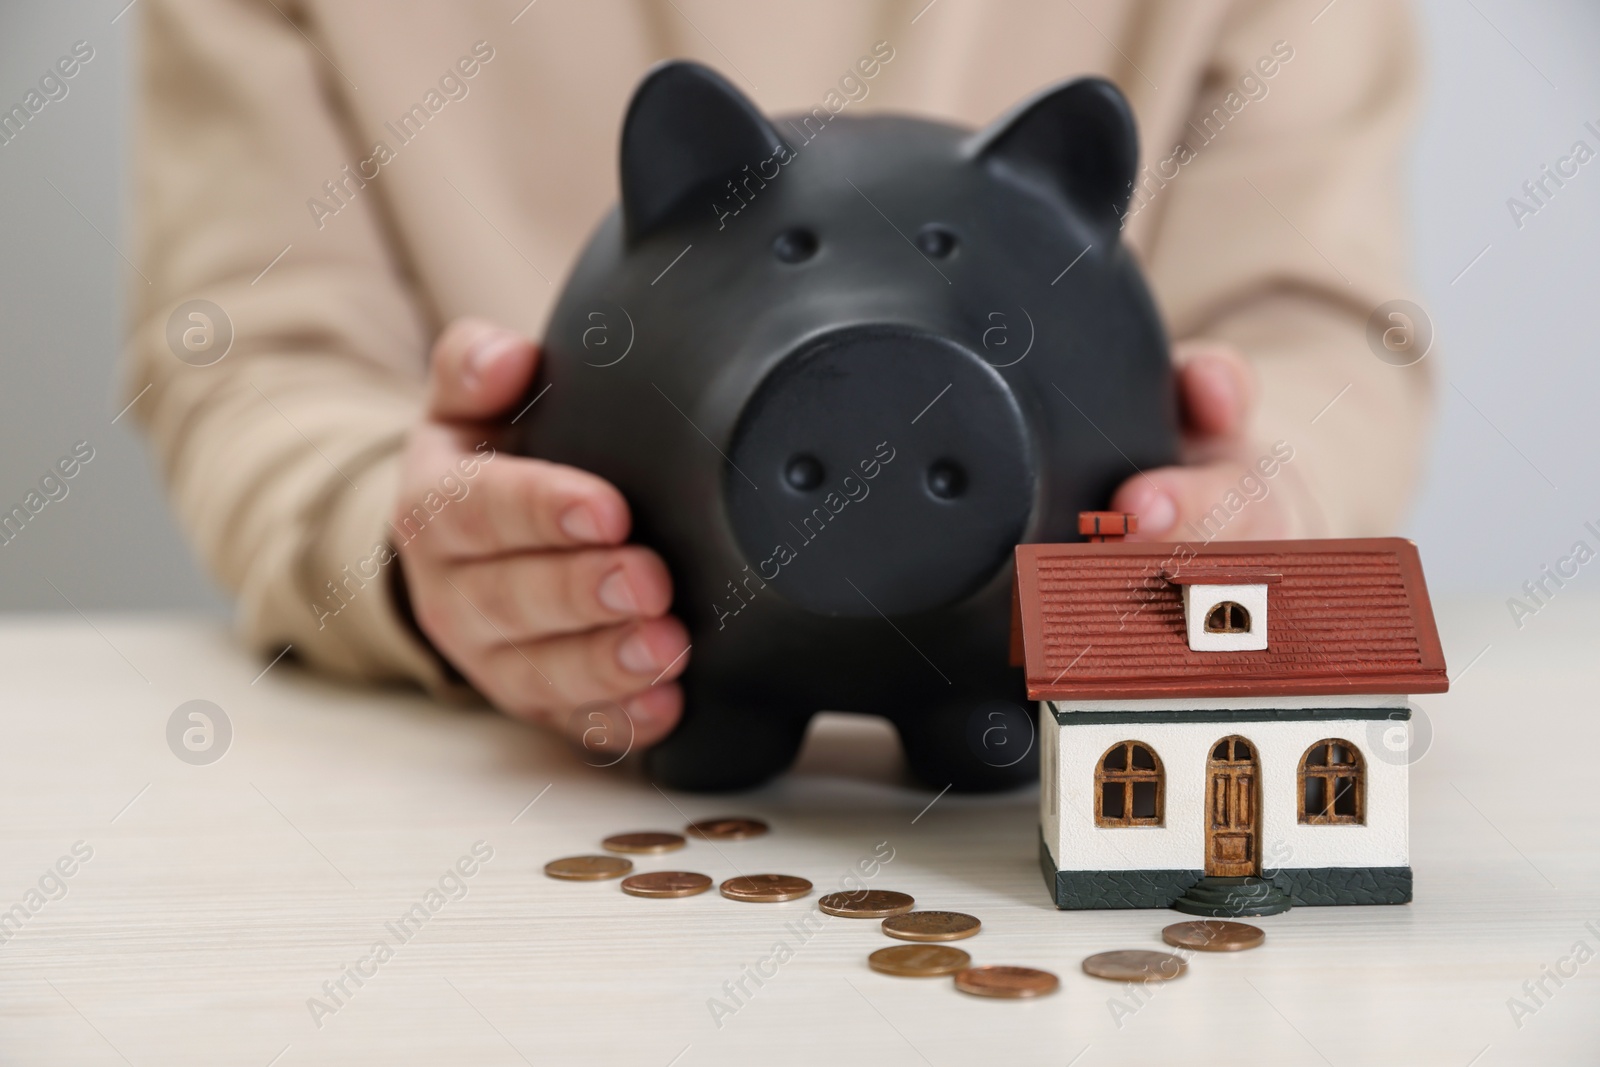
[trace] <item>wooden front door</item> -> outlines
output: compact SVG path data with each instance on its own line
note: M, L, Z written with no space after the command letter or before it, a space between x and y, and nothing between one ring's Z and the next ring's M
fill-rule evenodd
M1215 743L1207 762L1206 853L1205 874L1209 876L1241 877L1259 874L1259 768L1253 744L1240 736L1229 736Z

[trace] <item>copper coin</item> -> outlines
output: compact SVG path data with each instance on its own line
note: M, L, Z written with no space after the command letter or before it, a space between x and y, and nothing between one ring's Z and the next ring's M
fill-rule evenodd
M825 913L838 916L858 918L881 918L903 914L912 910L915 905L914 898L904 893L882 890L866 890L831 893L819 899L818 906Z
M768 825L761 820L743 817L723 817L713 819L697 821L686 826L685 830L689 835L709 840L742 840L759 836L768 832Z
M686 844L686 839L678 834L666 832L632 832L612 835L603 840L602 847L612 852L637 854L642 853L663 853L683 848Z
M952 947L936 945L900 945L880 949L869 955L868 962L870 968L889 975L912 977L926 977L947 975L967 968L971 961L970 954Z
M633 875L623 880L620 887L624 892L635 896L653 898L672 898L696 895L709 889L713 883L711 878L700 873L675 871L660 871Z
M554 860L545 865L544 872L550 877L567 880L603 880L626 875L633 867L632 861L615 856L595 855L581 855Z
M1167 953L1145 950L1116 950L1088 956L1082 963L1083 970L1090 975L1117 981L1138 982L1171 980L1180 977L1186 972L1186 964L1181 958Z
M723 882L719 888L722 895L733 900L752 902L780 902L796 899L810 893L813 887L811 881L795 876L776 874L758 874L732 878Z
M1261 945L1265 938L1264 931L1253 925L1230 921L1201 920L1181 922L1165 927L1162 932L1163 940L1170 945L1201 951L1226 952L1245 950Z
M884 919L882 929L886 935L903 940L923 942L938 942L962 939L975 935L981 927L981 921L968 914L946 911L914 911Z
M1060 985L1057 975L1043 970L1018 966L991 966L969 967L954 974L954 986L962 992L985 997L1016 999L1043 996L1054 992Z

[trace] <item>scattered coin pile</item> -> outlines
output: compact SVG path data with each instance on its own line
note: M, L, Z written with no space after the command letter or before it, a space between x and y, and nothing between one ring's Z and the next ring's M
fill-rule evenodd
M956 973L967 968L971 962L971 956L963 950L945 946L931 945L906 945L882 948L872 953L867 960L871 969L890 975L912 977L937 976Z
M662 832L637 832L613 835L605 839L601 846L609 852L629 854L656 854L679 850L686 845L686 839L681 835Z
M865 890L848 892L836 892L823 897L818 902L819 908L826 913L842 917L883 918L902 915L911 911L916 904L910 895L893 891Z
M1055 973L1028 967L973 964L968 952L939 943L967 939L981 931L981 920L965 913L933 910L917 911L911 895L886 889L833 892L818 899L818 908L831 916L880 920L883 934L910 944L881 948L868 956L868 967L880 973L902 977L952 976L955 988L970 995L1007 999L1033 998L1055 992L1061 983ZM646 899L696 896L711 889L713 878L693 871L658 871L630 875L634 863L623 855L657 855L684 849L689 835L707 841L743 841L768 833L768 824L753 818L726 817L689 823L683 834L649 831L614 834L601 841L607 854L568 856L545 864L546 875L561 880L596 881L622 878L622 892ZM1120 982L1155 982L1175 979L1187 973L1187 961L1178 955L1150 950L1115 950L1090 955L1081 965L1088 975ZM1263 930L1243 922L1200 920L1171 924L1161 932L1165 943L1186 951L1231 952L1258 947L1266 939ZM730 900L754 903L786 902L808 896L814 888L810 880L792 875L767 873L732 877L719 884L720 895Z
M764 903L781 902L797 899L810 893L813 887L810 881L796 876L773 874L759 874L748 876L738 876L724 881L719 888L722 895L730 900Z
M769 828L766 823L756 819L740 817L726 817L710 820L705 820L689 824L686 828L687 833L706 840L743 840L767 834Z
M627 874L633 867L632 861L613 856L583 855L554 860L545 866L545 872L548 876L564 880L592 881L609 879Z
M1260 928L1241 922L1215 920L1202 920L1176 923L1163 929L1163 940L1173 946L1201 951L1227 952L1238 951L1257 947L1265 941L1265 934Z
M1041 996L1055 991L1059 986L1059 979L1050 972L1027 967L991 965L965 968L954 975L954 986L962 992L987 997L1012 999Z
M1187 961L1180 956L1151 950L1117 950L1095 954L1083 960L1082 969L1089 975L1121 982L1155 982L1175 979L1187 973ZM1218 920L1201 920L1176 923L1165 927L1161 933L1166 944L1190 951L1223 952L1243 951L1264 944L1265 934L1261 929L1246 923Z
M879 949L868 956L868 966L877 972L903 977L953 976L956 989L977 996L1011 999L1035 997L1053 992L1060 986L1057 976L1047 971L1015 966L973 966L968 952L936 943L971 938L983 925L975 916L949 911L915 911L915 900L908 894L883 889L833 892L818 899L819 910L838 917L882 920L881 931L889 937L913 943ZM754 818L726 817L693 822L681 833L645 831L614 834L601 841L607 854L570 856L546 863L544 870L550 878L592 882L622 877L622 892L647 899L695 896L712 888L713 878L693 871L661 871L632 874L633 862L624 855L657 855L684 849L688 836L710 841L742 841L768 833L768 824ZM811 881L794 875L766 873L731 877L719 885L721 896L734 901L764 903L789 901L808 896L814 888Z
M895 916L884 921L881 928L886 935L902 940L920 942L940 942L965 939L978 933L982 923L974 917L963 913L940 911L918 911Z
M665 871L639 874L626 878L620 885L624 892L634 896L663 898L692 896L707 891L713 883L711 878L702 874L691 872Z
M1120 982L1145 982L1171 980L1183 976L1188 966L1180 957L1168 953L1146 950L1116 950L1098 953L1087 957L1082 964L1083 971L1090 975Z

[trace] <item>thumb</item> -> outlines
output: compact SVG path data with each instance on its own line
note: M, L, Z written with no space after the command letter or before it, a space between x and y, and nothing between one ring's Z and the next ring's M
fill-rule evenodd
M1237 435L1243 430L1254 407L1257 389L1253 369L1232 345L1215 342L1187 341L1174 346L1174 359L1178 366L1179 396L1187 434L1200 438L1219 438Z
M455 320L441 333L433 348L430 362L428 416L442 420L484 420L503 413L522 396L533 376L538 353L531 340L482 319L464 318Z
M1294 535L1294 516L1285 496L1243 463L1227 460L1199 466L1160 468L1128 479L1113 497L1111 508L1139 516L1139 532L1132 540L1231 540L1284 538Z

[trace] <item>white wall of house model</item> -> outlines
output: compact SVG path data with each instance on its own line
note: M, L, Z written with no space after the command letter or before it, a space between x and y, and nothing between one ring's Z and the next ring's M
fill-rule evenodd
M1207 710L1241 710L1249 707L1314 708L1330 702L1300 698L1244 700L1040 702L1042 832L1057 867L1064 871L1202 869L1205 865L1206 760L1217 741L1237 734L1253 743L1259 763L1261 863L1266 868L1401 867L1408 865L1408 766L1393 754L1409 749L1409 720L1335 719L1244 722L1207 722ZM1164 819L1160 826L1101 827L1095 821L1096 768L1111 746L1126 741L1143 743L1157 755L1164 773ZM1365 773L1365 824L1308 824L1299 822L1298 771L1309 747L1328 739L1347 741L1360 752ZM1051 703L1069 715L1076 711L1180 710L1200 721L1058 725ZM1406 709L1404 697L1339 697L1337 706ZM1381 735L1386 743L1376 746L1373 735Z

